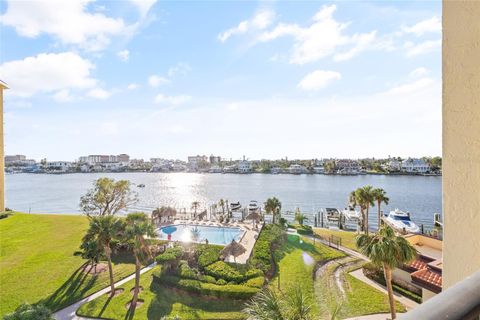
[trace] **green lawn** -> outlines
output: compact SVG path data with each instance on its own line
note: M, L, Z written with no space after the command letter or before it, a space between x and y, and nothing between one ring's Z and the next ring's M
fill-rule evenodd
M125 306L131 300L132 296L131 290L134 285L134 280L130 281L122 286L124 293L110 299L106 294L82 306L77 312L78 315L92 317L99 317L111 319L160 319L165 316L168 320L177 317L180 319L245 319L241 311L243 307L244 301L236 301L227 299L207 298L205 296L190 294L184 291L177 290L161 285L151 274L161 267L157 266L151 271L146 273L141 276L141 285L144 289L139 295L139 299L143 300L144 304L136 308L134 314L129 314Z
M290 287L300 284L302 288L306 290L307 295L312 303L313 318L317 319L320 312L320 306L315 301L314 282L314 278L313 274L316 263L323 260L329 260L345 256L344 254L317 242L315 245L304 238L294 235L289 235L286 243L275 252L275 259L279 268L280 278L280 289L285 292ZM278 274L270 283L271 287L276 289L278 285Z
M353 262L357 265L364 263L353 258L344 258L333 263L326 268L326 272L315 283L316 298L317 304L324 306L321 310L321 317L328 319L337 306L341 307L338 316L339 318L347 318L370 314L381 313L389 313L389 307L387 295L366 284L347 273L341 274L341 280L345 293L345 298L340 292L333 274L340 263L344 264ZM404 306L397 302L396 305L397 311L404 312L405 310ZM347 272L356 266L350 268L346 268Z
M341 238L342 244L345 247L355 251L359 251L358 250L355 244L355 240L357 233L355 232L349 231L333 230L321 228L313 228L315 234L317 234L324 238L327 238L333 235L337 237Z
M79 270L85 262L81 257L74 255L78 248L83 235L88 226L87 218L83 216L63 215L41 215L16 213L9 217L0 221L0 317L12 311L23 302L34 303L41 301L51 309L55 311L107 286L109 273L105 272L97 277L85 274ZM120 279L134 272L134 267L130 258L125 256L115 256L114 261L114 270L115 278Z

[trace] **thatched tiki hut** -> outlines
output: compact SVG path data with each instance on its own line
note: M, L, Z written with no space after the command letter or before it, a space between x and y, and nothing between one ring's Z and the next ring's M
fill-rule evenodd
M234 263L236 263L236 258L246 252L246 249L239 243L238 243L234 240L232 240L232 242L223 248L221 252L221 255L225 258L232 256L234 257Z
M156 224L160 224L172 221L172 217L175 217L177 213L176 209L171 207L163 207L163 206L160 208L156 208L158 209L153 210L151 215L152 223Z
M256 211L253 211L249 214L246 216L245 220L252 220L254 228L256 228L256 222L260 221L262 217L262 215L257 211L259 210L254 210Z

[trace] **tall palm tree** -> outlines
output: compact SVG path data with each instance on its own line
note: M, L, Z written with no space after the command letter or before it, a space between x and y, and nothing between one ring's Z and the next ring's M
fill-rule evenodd
M357 236L356 240L356 244L360 251L362 253L368 257L373 263L380 267L383 267L387 288L390 308L392 320L396 319L395 301L394 301L392 285L392 270L398 266L411 261L416 257L416 249L404 238L396 235L393 229L387 225L383 225L378 231L377 233L371 236L365 234Z
M220 206L222 210L222 215L225 216L225 201L224 199L220 199L218 203L219 207Z
M356 202L360 206L363 220L363 228L366 234L368 235L369 230L369 223L368 219L369 213L369 208L374 205L374 199L372 189L373 191L373 187L369 185L362 187L355 190L355 196Z
M378 210L378 228L380 228L381 222L381 205L382 201L385 205L388 205L389 201L389 199L386 195L386 191L384 189L380 188L375 188L373 191L374 200L377 202Z
M135 284L133 296L130 306L131 310L135 309L137 303L140 284L140 274L141 262L144 262L151 258L151 253L148 244L148 240L144 237L155 237L154 227L150 222L146 214L142 212L139 212L127 214L124 232L124 241L129 244L135 257Z
M273 198L268 198L264 205L265 209L266 212L270 214L271 213L273 218L272 221L275 225L276 221L276 217L280 214L281 206L282 206L280 200L275 197L271 197Z
M97 243L99 248L103 249L108 265L111 291L109 295L113 296L115 292L111 254L112 250L111 245L112 240L118 237L123 228L123 224L121 220L111 215L107 215L105 216L95 216L91 217L89 227L82 241L85 248L93 241Z
M194 210L194 220L196 217L198 208L200 207L200 202L196 201L194 201L193 203L192 201L191 209Z

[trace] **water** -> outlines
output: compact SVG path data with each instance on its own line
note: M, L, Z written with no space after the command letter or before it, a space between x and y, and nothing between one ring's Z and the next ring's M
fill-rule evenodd
M194 225L181 225L179 224L158 229L157 233L160 239L187 242L203 242L207 239L210 244L227 245L233 240L239 241L242 233L240 228L206 226ZM193 229L198 230L198 240L193 235Z
M15 210L36 213L79 213L79 199L91 187L94 180L104 176L116 179L127 179L136 185L144 183L146 188L133 188L139 195L139 201L133 209L137 210L150 211L156 207L166 205L189 210L193 201L199 201L204 207L222 198L234 202L240 201L245 207L250 200L257 200L262 203L269 197L276 196L282 203L282 211L293 210L297 207L308 213L318 212L321 208L330 207L344 208L349 194L354 189L368 184L385 189L390 200L389 205L381 207L384 212L397 208L411 212L413 221L429 228L433 225L433 212L442 212L441 187L441 177L431 176L394 176L372 175L346 176L324 175L289 175L251 174L247 175L231 174L162 173L80 173L78 174L52 175L44 174L14 174L6 175L6 206ZM377 207L370 209L370 224L375 227Z

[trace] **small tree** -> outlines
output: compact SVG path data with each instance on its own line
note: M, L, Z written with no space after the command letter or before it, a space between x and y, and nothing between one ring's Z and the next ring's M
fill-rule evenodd
M127 180L121 180L117 181L107 178L99 178L94 183L94 187L87 192L80 200L80 207L83 213L87 215L88 217L97 215L99 216L110 215L114 215L120 211L124 210L138 201L137 194L130 189L130 182Z
M176 247L169 248L164 252L156 257L156 262L161 265L165 268L166 272L171 272L176 270L178 266L180 259L183 255L183 247L179 246L174 246Z
M86 239L85 238L80 247L82 251L81 255L83 259L88 259L90 266L95 269L94 270L96 273L96 268L101 257L103 251L96 240Z
M362 254L366 255L376 266L383 267L386 282L390 308L392 319L396 319L395 300L394 302L392 283L392 270L398 266L411 261L416 257L416 250L406 239L400 236L396 236L394 231L391 227L384 225L379 229L377 233L371 236L365 234L359 235L356 239L356 244Z
M308 218L304 213L303 215L298 207L295 212L295 219L298 223L299 225L303 226L304 222L309 219Z
M4 320L55 320L50 310L43 305L40 304L36 305L25 304L20 305L13 313L8 314L3 317Z

